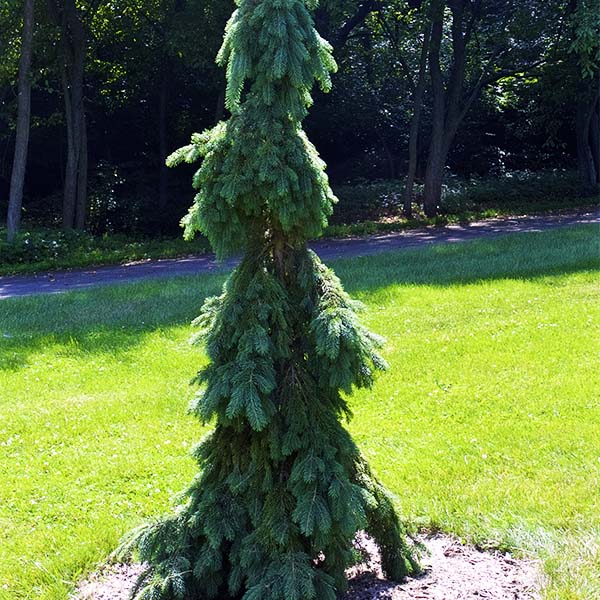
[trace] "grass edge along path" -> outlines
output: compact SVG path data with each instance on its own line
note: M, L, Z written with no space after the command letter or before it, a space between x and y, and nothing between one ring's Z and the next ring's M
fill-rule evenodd
M356 416L349 427L388 487L415 491L399 499L403 515L415 526L448 531L483 546L507 549L543 559L547 578L547 600L588 600L600 597L600 509L597 491L600 480L600 384L594 358L598 350L598 278L600 269L596 226L585 225L548 232L526 234L336 262L336 268L351 292L367 304L366 325L389 338L384 352L392 367L369 392L360 392L351 401ZM141 520L170 509L173 495L185 487L194 469L188 451L202 433L184 409L194 392L186 384L203 360L202 353L186 344L191 332L188 322L196 315L205 295L217 292L224 277L212 275L114 286L57 296L4 300L0 306L0 599L65 600L74 582L106 558L122 533Z
M5 228L0 226L0 276L33 274L54 271L127 264L140 261L183 258L191 256L200 256L211 253L208 241L202 235L186 242L182 237L144 238L129 237L123 234L95 236L86 233L68 232L59 230L39 229L23 232L19 238L18 246L12 247L5 242ZM334 239L390 233L397 233L430 227L443 227L449 225L465 225L484 220L489 220L568 215L597 211L598 204L568 203L568 208L558 211L555 205L546 210L522 211L486 209L443 215L432 218L421 217L409 219L400 216L382 219L378 221L368 220L346 224L329 225L324 232L324 238Z
M480 238L491 239L499 235L541 231L581 224L595 224L600 234L600 214L584 213L545 217L527 217L518 219L481 221L470 225L420 229L415 231L339 239L322 239L312 242L309 246L326 262L342 258L349 258L440 243L458 243ZM94 286L152 278L213 273L232 268L238 261L234 257L221 262L215 259L213 254L183 259L159 260L119 266L106 266L92 269L54 272L30 276L20 275L9 277L0 277L0 300L12 297L70 291Z

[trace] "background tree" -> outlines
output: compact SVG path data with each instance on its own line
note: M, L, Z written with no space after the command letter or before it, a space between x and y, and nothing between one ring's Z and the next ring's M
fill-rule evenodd
M335 43L334 54L339 65L332 94L316 96L317 103L306 121L306 130L328 164L334 187L389 179L390 196L360 199L360 207L380 205L381 211L398 211L403 191L421 204L428 163L430 182L446 177L501 176L511 170L570 170L595 164L576 156L594 157L597 111L590 110L595 78L582 75L579 49L570 47L578 29L586 40L594 40L593 28L576 28L577 2L570 0L495 3L487 0L441 1L443 25L439 56L442 87L435 94L429 67L433 0L323 0L316 13L317 29ZM80 87L68 85L69 94L64 94L65 53L62 18L68 0L37 3L32 72L32 114L23 210L26 227L55 227L73 207L73 189L81 190L79 218L96 235L112 231L149 235L174 233L185 210L186 171L166 173L163 157L169 150L184 143L192 122L207 128L224 116L224 75L213 65L221 31L233 1L140 0L77 0L74 9L84 27L85 49L82 92L84 128L74 112L67 119L65 99ZM22 25L21 1L0 3L0 215L6 215L16 138L19 54ZM335 219L379 217L351 207L355 201L342 191L342 207ZM90 168L71 168L66 179L66 166L77 138ZM448 208L446 187L442 198L428 192L430 211ZM73 177L89 173L88 184L79 186ZM434 148L443 155L433 168L430 156ZM78 130L80 135L67 137L67 129ZM575 107L582 104L578 128ZM410 194L413 176L417 187ZM430 183L428 191L441 186Z
M518 73L526 73L544 61L546 47L556 42L562 31L560 15L548 3L534 2L514 2L498 3L481 0L432 0L432 30L429 48L429 64L432 92L432 127L423 198L425 213L434 217L440 202L444 168L458 129L469 111L484 89L506 77ZM444 30L449 31L449 39L446 43ZM449 64L444 77L443 63Z
M422 31L422 38L418 70L416 77L416 81L412 80L412 98L413 102L412 115L410 119L410 129L408 149L408 162L403 205L404 215L408 218L412 218L412 210L414 187L418 164L418 146L424 95L426 90L427 74L427 62L431 33L431 23L426 13L420 20L420 27Z
M34 0L24 0L23 9L23 26L20 51L17 114L16 135L7 218L7 236L9 242L13 242L18 231L21 219L21 212L29 139L31 104L31 67L35 11Z
M84 85L87 51L88 33L84 17L75 0L49 0L49 9L54 21L60 29L60 68L67 136L67 150L63 194L63 228L68 229L84 229L87 205L88 166L88 140Z
M0 3L0 140L12 139L11 133L12 125L16 130L17 102L12 99L12 91L18 87L18 71L22 25L22 6L16 1ZM14 156L14 147L5 143L0 154L2 159L0 171L0 202L8 204L12 163Z
M335 201L325 174L325 166L300 126L312 101L310 94L315 79L325 91L331 86L329 72L335 68L330 47L315 31L306 0L242 0L227 27L218 62L228 67L226 103L232 115L228 121L192 138L192 144L176 152L169 160L170 165L204 159L193 181L199 193L185 221L187 237L199 230L208 236L219 257L244 250L243 261L226 283L222 296L208 300L197 322L211 362L197 377L206 387L192 409L205 423L216 417L216 427L195 453L202 471L188 491L186 504L171 518L140 529L124 547L136 546L151 569L141 579L137 598L242 598L246 600L333 600L346 589L345 569L352 561L352 542L357 531L366 528L381 545L385 573L398 580L417 567L389 497L375 478L339 419L350 414L341 392L371 385L374 372L385 367L376 350L380 340L358 323L355 304L343 290L339 281L306 246L307 240L320 234Z
M374 23L381 37L388 45L392 56L398 62L399 68L398 77L404 79L406 85L397 92L396 103L403 96L410 96L410 106L407 105L405 119L409 124L409 133L407 145L408 160L403 202L403 213L408 218L412 218L412 206L414 198L414 186L417 173L419 152L419 135L427 85L427 67L432 24L431 25L430 3L419 0L408 2L402 0L398 2L391 2L379 5ZM387 73L395 72L388 67Z
M569 51L575 59L575 63L577 98L576 123L577 156L583 194L596 194L600 189L600 8L595 0L579 0L570 4L573 12L571 19L572 41Z

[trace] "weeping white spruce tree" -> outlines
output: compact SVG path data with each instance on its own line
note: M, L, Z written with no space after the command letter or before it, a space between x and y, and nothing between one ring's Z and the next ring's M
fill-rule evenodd
M380 545L385 573L397 581L418 567L389 497L373 474L340 421L351 414L341 393L371 385L374 372L386 366L376 350L380 340L361 325L356 316L357 305L344 291L335 275L306 247L306 240L319 235L335 202L320 158L301 128L315 80L327 91L335 65L329 44L318 36L309 12L316 0L237 0L238 8L229 22L218 61L228 69L227 103L232 118L202 134L195 134L190 145L172 154L169 165L204 159L193 181L198 193L184 224L188 238L198 231L206 234L220 257L243 250L244 258L226 284L222 296L208 300L197 322L211 362L196 377L203 389L191 409L203 422L216 421L215 429L194 451L201 471L185 495L185 502L173 516L135 531L123 548L135 548L150 568L138 584L137 599L333 600L346 589L345 569L353 560L352 542L357 530L366 529Z

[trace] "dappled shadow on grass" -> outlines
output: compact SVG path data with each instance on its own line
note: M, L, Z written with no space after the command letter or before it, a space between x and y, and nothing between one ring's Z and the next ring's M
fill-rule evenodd
M132 284L121 284L65 294L18 298L0 301L0 378L2 370L16 370L27 366L30 355L54 347L63 356L72 356L108 354L124 361L130 351L159 329L188 324L197 316L206 297L220 292L224 277L211 275L202 277L189 277Z
M198 313L205 298L220 291L225 275L201 275L96 288L67 294L9 299L0 302L0 372L17 370L27 366L30 355L53 346L60 347L60 352L75 356L109 354L126 360L128 353L158 329L189 323ZM415 285L435 287L455 286L500 279L533 280L543 277L559 276L600 267L596 226L583 225L544 233L516 234L454 245L438 245L416 250L406 250L360 258L341 260L331 263L349 290L367 297L395 285Z
M74 335L60 334L45 336L17 336L11 339L5 340L0 344L0 371L15 371L28 366L30 354L41 352L50 348L55 348L54 355L62 358L81 359L87 357L91 358L95 355L106 354L121 362L126 362L129 353L134 347L143 344L145 338L152 333L152 330L131 328L127 329L92 329L86 332L80 332Z

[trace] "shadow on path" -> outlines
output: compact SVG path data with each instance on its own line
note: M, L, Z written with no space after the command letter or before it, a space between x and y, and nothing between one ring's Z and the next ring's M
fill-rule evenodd
M600 211L575 214L487 220L466 225L454 225L375 235L360 238L326 239L313 242L311 246L323 260L367 256L395 250L414 248L443 243L455 243L513 233L539 232L577 224L600 224ZM219 262L211 255L178 259L154 260L126 265L100 267L69 271L60 271L29 276L10 276L0 277L0 299L4 298L71 291L98 285L119 283L147 279L220 272L234 267L238 259L230 259Z

